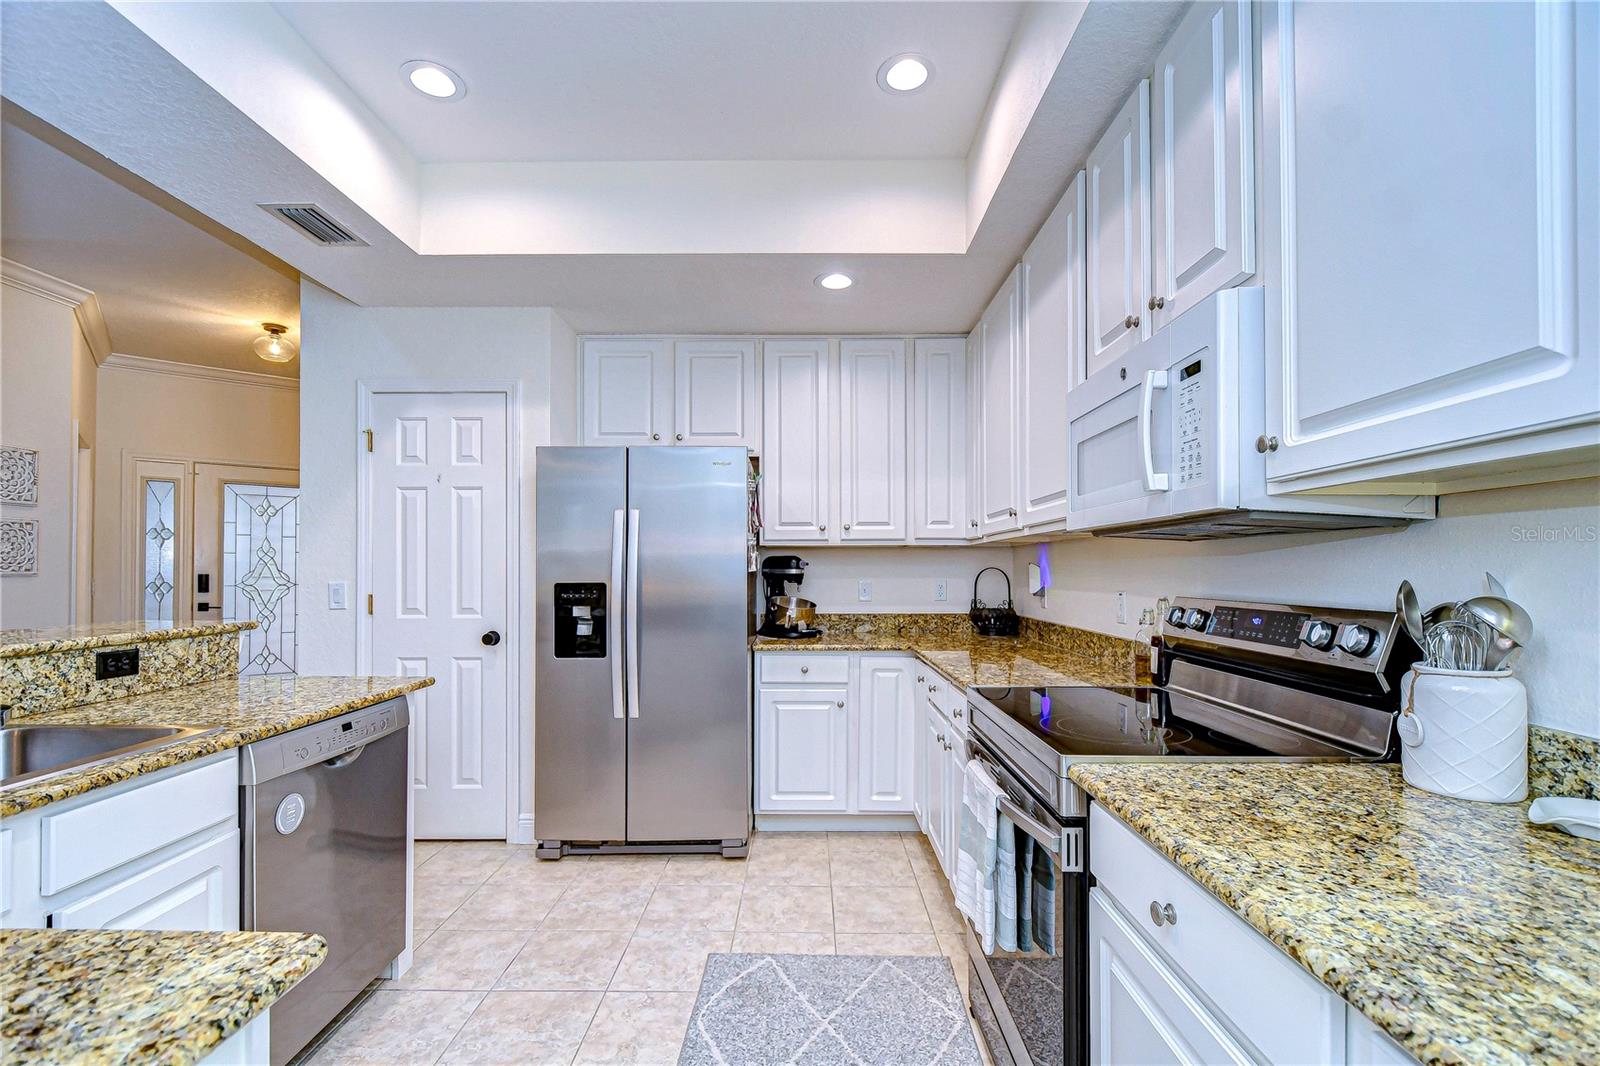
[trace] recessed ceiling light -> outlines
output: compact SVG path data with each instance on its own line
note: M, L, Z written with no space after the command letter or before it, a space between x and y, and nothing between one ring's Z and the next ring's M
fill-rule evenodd
M459 99L466 91L464 81L455 72L433 61L414 60L404 64L401 69L402 74L413 88L429 97L442 100Z
M849 288L854 283L854 279L847 274L836 272L830 272L818 276L814 281L818 286L829 290L841 290Z
M902 54L891 57L880 66L878 73L878 82L885 91L900 94L916 92L924 87L931 78L933 71L932 65L925 57L914 54Z

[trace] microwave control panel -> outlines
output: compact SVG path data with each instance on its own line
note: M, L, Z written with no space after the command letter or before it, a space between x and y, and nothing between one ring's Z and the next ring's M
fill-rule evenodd
M1204 398L1205 380L1202 375L1203 360L1195 360L1177 371L1178 382L1175 400L1176 426L1176 484L1180 488L1201 484L1205 479L1207 463L1204 442L1204 425L1205 419Z

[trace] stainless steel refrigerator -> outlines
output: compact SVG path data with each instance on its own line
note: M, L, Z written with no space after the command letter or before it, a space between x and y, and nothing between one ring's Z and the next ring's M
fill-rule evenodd
M747 458L744 448L676 447L541 447L537 453L536 580L538 589L534 824L541 858L596 849L720 850L730 856L745 854L751 826L749 637L753 623L746 537L749 509Z

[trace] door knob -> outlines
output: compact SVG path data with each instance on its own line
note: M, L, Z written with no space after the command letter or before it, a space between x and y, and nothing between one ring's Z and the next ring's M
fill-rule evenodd
M491 630L482 635L481 642L483 645L491 647L496 646L501 643L501 636L499 632Z
M1149 310L1155 310L1164 308L1164 297L1158 296L1152 296L1149 300L1147 305Z

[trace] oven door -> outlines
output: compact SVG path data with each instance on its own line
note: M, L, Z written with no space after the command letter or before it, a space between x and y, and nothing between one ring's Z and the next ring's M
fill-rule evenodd
M969 1006L997 1066L1062 1066L1087 1062L1087 879L1085 819L1062 817L1024 786L1019 776L1006 769L999 756L975 738L968 740L968 756L986 762L1008 795L1001 800L1001 812L1049 858L1055 874L1053 950L1047 952L1030 944L1028 950L983 952L981 941L969 924L967 935L969 959Z

